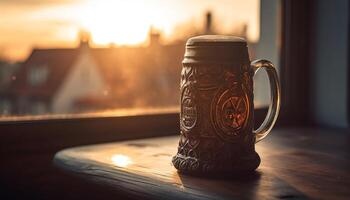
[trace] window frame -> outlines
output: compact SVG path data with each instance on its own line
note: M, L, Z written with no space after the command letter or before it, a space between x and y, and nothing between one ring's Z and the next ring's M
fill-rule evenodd
M128 139L132 139L179 134L179 112L172 112L170 113L163 113L145 114L130 116L106 116L76 117L70 118L69 115L65 118L36 118L34 121L29 119L8 121L0 119L0 128L2 133L12 135L13 140L25 134L28 141L42 140L43 137L45 141L52 140L56 140L59 144L61 140L67 142L64 146L70 146L115 141ZM283 91L286 89L282 94L282 111L276 125L290 125L296 122L289 120L295 116L295 112L289 112L295 110L295 105L289 102L298 102L297 106L304 103L304 100L300 100L299 95L305 93L305 91L301 92L294 87L288 88L290 85L295 83L291 81L296 73L290 73L291 69L297 72L304 72L303 67L307 64L294 65L291 68L288 63L297 56L301 54L295 54L296 48L291 49L294 51L287 51L290 44L285 42L293 38L301 37L296 34L288 34L287 30L298 27L298 23L286 24L296 15L291 15L291 5L294 1L281 1L281 39L280 74ZM268 109L267 107L255 109L255 128L264 120ZM309 1L302 2L298 2L293 6L300 7L306 6L303 4L311 5ZM307 16L309 7L302 9L302 14ZM303 63L308 56L304 56L300 58L299 63ZM307 81L305 75L299 84L303 84ZM306 27L303 27L306 32L310 30ZM305 120L300 124L306 125ZM32 135L30 139L27 135ZM285 98L291 96L294 98Z
M315 22L314 15L314 0L289 0L287 1L281 1L281 28L280 73L280 78L282 91L281 102L282 102L280 115L278 120L280 124L287 125L308 126L312 125L310 105L310 84L311 62L313 38L313 27Z
M35 120L16 120L10 121L0 120L1 139L0 144L1 148L6 146L6 149L1 149L1 152L14 150L18 152L29 150L54 152L64 148L81 145L110 142L124 140L138 139L150 137L157 137L173 135L180 135L179 112L172 112L170 113L163 113L145 114L129 116L97 116L74 118L67 117L65 118L39 118ZM260 108L255 110L255 123L257 127L264 119L268 108ZM11 148L11 144L17 144L13 146L16 150Z

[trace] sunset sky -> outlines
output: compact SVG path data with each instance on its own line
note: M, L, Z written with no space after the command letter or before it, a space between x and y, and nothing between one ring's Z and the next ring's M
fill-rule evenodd
M163 33L163 39L168 42L175 38L177 33L182 32L178 28L185 30L194 28L203 30L204 18L204 13L210 10L213 14L213 21L216 31L229 34L233 30L244 23L248 24L248 40L257 41L259 37L259 0L161 0L149 0L145 1L135 0L122 1L118 0L0 0L0 57L12 60L24 60L33 47L47 48L52 47L73 47L77 45L77 33L83 29L91 32L93 43L97 46L106 45L112 43L119 45L137 45L145 42L150 25Z

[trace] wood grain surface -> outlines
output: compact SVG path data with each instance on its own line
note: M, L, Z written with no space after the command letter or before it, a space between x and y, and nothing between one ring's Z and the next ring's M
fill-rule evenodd
M262 162L256 173L237 175L233 177L215 178L195 177L179 174L171 164L171 158L177 151L178 137L174 136L96 145L71 148L58 152L54 159L54 165L72 174L77 175L86 180L105 186L107 192L122 193L130 197L146 199L349 199L350 195L349 156L348 151L342 151L349 142L349 137L333 135L326 131L316 131L312 129L274 130L271 136L256 145L257 151L262 158Z

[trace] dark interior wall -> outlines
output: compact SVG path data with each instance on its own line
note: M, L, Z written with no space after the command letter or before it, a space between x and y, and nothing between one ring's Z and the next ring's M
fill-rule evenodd
M348 57L349 35L348 31L349 23L349 1L345 0L318 0L314 2L314 14L313 41L311 57L311 69L310 106L313 122L319 125L333 126L338 127L348 127L348 91Z
M171 113L167 114L141 115L138 116L102 117L56 119L45 119L33 121L20 121L8 122L0 121L0 200L15 199L47 199L51 200L68 199L129 199L120 194L110 197L99 188L78 178L70 176L53 166L52 161L55 154L59 151L66 148L77 146L117 141L178 134L179 132L179 117L178 113Z

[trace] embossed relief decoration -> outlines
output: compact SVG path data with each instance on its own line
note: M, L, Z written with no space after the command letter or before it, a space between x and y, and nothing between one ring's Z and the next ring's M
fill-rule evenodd
M199 120L200 112L204 110L209 111L211 108L211 100L215 94L215 92L220 85L223 80L223 72L221 66L213 66L209 65L200 67L184 65L181 74L181 118L180 116L181 131L184 133L190 133L196 125L201 127L197 130L201 136L210 137L215 137L215 134L212 129L209 117Z
M189 88L190 87L185 87L182 92L181 109L181 123L182 127L188 130L194 127L197 121L197 108L194 102L193 97Z
M218 87L222 81L222 68L219 66L211 66L207 65L209 66L201 66L197 68L194 69L196 70L195 72L197 83L196 81L198 89L202 91L206 91L218 88Z
M181 74L181 111L180 122L182 131L186 131L186 132L191 129L196 125L198 112L197 113L197 108L195 102L195 97L193 93L193 91L194 69L190 67L183 67Z
M244 101L244 98L240 97L229 97L223 104L221 110L222 115L220 120L226 128L227 127L233 129L237 129L243 126L243 122L244 123L247 116L247 107ZM237 134L234 132L230 133L233 134Z
M248 120L249 114L249 107L247 94L242 84L238 83L242 81L238 81L230 72L226 72L225 78L227 82L227 87L223 87L218 90L217 94L213 100L212 105L211 115L213 125L217 134L224 140L233 142L237 140L237 138L241 136L242 130L246 125Z

